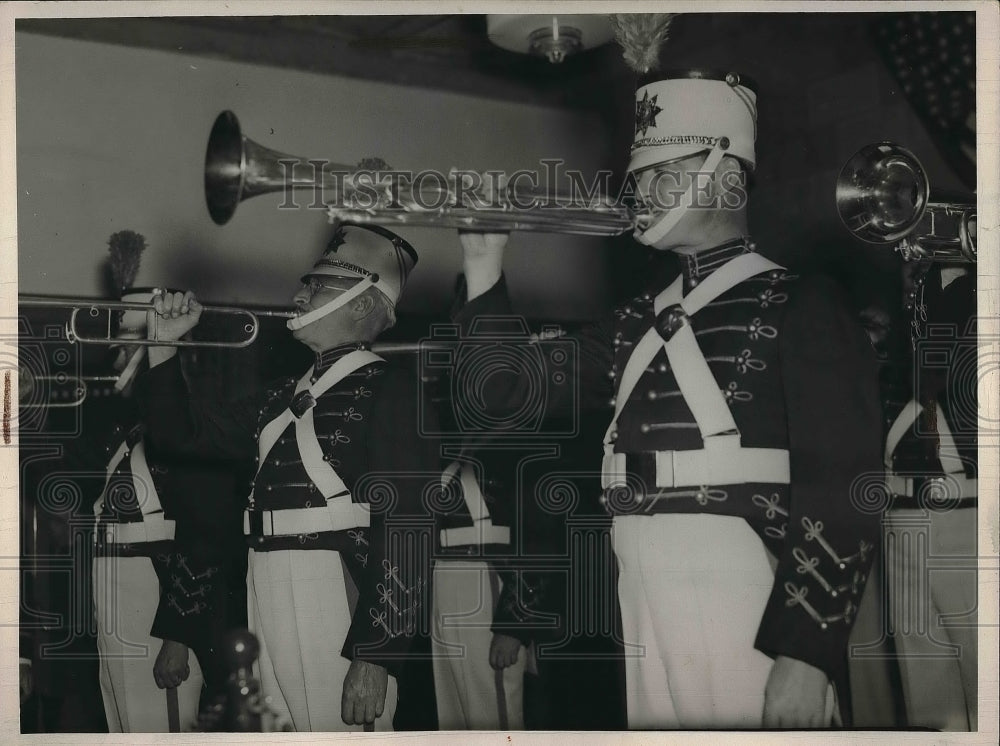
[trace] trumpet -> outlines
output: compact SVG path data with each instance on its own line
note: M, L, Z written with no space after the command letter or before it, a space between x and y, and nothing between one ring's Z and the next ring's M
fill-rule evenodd
M330 218L354 223L399 226L456 228L483 231L535 231L594 236L613 236L633 231L648 214L596 198L585 203L566 195L509 184L499 199L487 204L466 204L467 191L454 181L431 183L391 169L379 159L370 159L364 168L299 157L266 148L243 135L236 115L226 110L216 118L207 145L204 173L205 196L210 217L221 226L230 220L240 202L254 196L279 191L284 192L288 203L288 189L308 189L334 204L327 209Z
M243 330L245 337L232 341L196 340L159 340L157 326L158 315L154 314L152 327L146 339L124 339L113 336L112 319L116 311L153 311L153 302L106 301L98 299L45 296L18 295L18 305L34 307L67 308L71 312L65 328L67 340L73 343L113 346L125 343L132 345L149 346L169 345L183 347L240 349L249 346L257 339L260 329L260 317L293 318L297 313L289 310L250 310L242 307L211 305L203 305L202 315L209 314L244 317ZM81 332L78 325L80 317L84 312L91 318L99 318L103 312L108 314L106 330L103 336L90 336Z
M975 199L931 202L930 184L924 168L913 153L894 143L882 142L867 145L856 153L845 165L836 183L836 206L842 222L858 238L873 244L893 244L905 261L932 262L976 263L977 255Z

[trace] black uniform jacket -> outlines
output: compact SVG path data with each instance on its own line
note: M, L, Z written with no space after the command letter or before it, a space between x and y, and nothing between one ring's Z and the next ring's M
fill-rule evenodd
M183 643L194 651L213 686L223 672L216 652L228 627L245 625L245 591L231 580L245 574L245 553L241 552L241 515L235 499L239 477L233 465L164 453L148 440L133 402L113 398L104 402L99 420L87 419L84 432L67 450L63 468L77 475L85 496L85 506L94 506L104 488L106 468L124 441L127 450L109 479L97 525L98 552L105 555L149 556L160 583L160 600L150 635ZM150 474L165 517L176 522L174 541L109 546L102 541L103 525L142 521L142 495L136 495L129 462L130 450L143 439Z
M879 534L880 510L870 510L862 494L865 485L877 485L882 476L879 392L875 352L837 284L823 276L801 277L777 269L752 278L727 291L691 318L696 338L740 431L743 447L789 449L791 484L707 485L703 488L656 489L650 452L702 448L702 438L662 350L639 380L619 418L615 452L629 454L630 481L644 486L626 500L609 500L606 507L614 514L643 515L674 512L742 516L757 531L777 562L774 585L756 636L756 647L771 656L784 655L810 663L838 679L846 664L846 645ZM547 413L565 416L572 407L605 408L610 422L617 380L636 342L654 324L653 291L617 309L613 318L585 328L572 337L577 346L575 368L559 379L547 375L543 402ZM493 288L464 306L454 318L465 328L464 345L475 346L471 333L490 335L489 317L509 315L511 311L503 278ZM493 412L516 411L540 384L528 375L498 372L479 388L479 394ZM685 293L720 265L745 250L741 242L709 249L711 259L684 263Z
M371 505L371 528L279 537L250 537L253 551L293 549L332 549L340 552L358 593L343 655L380 664L395 672L404 659L419 618L423 618L429 573L431 520L422 496L435 487L440 491L437 441L420 435L422 419L435 414L425 407L416 378L381 361L361 367L317 398L313 415L317 436L325 457L351 492L353 501ZM144 373L137 381L137 395L154 441L167 450L235 458L257 457L257 440L263 427L291 405L297 378L284 379L258 395L235 402L195 400L188 394L176 357ZM292 423L281 435L255 476L251 509L258 511L324 506L324 498L303 470ZM318 377L337 360L360 347L354 343L328 350L318 356L313 377ZM426 541L408 540L404 533L414 530L426 536Z
M892 469L896 474L914 478L913 498L895 500L896 507L918 508L925 495L931 500L930 506L946 509L955 505L950 489L934 497L923 491L927 481L942 476L942 465L938 457L939 441L937 422L937 405L941 408L967 477L976 479L978 471L978 346L976 316L976 278L974 272L960 277L941 288L939 269L934 268L925 279L926 320L922 337L914 344L912 366L905 380L888 382L884 387L884 425L887 431L905 404L914 397L924 407L917 420L906 432L891 455Z

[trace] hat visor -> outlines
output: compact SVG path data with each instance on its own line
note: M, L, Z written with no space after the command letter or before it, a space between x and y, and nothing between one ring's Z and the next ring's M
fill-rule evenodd
M364 274L357 273L345 268L330 269L322 268L320 269L314 269L300 278L301 283L306 284L313 279L320 279L327 278L338 279L351 282L366 278Z
M635 173L652 167L664 165L678 161L700 154L707 154L710 149L702 145L665 145L646 148L634 154L631 159L628 168L628 172ZM748 153L731 148L727 153L741 162L751 172L755 170L755 159L752 150Z
M647 148L641 150L633 155L628 166L628 172L638 172L656 166L664 165L685 159L701 153L706 153L709 149L701 145L666 145Z

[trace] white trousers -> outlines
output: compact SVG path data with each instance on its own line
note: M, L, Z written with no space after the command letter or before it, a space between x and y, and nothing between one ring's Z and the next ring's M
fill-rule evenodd
M516 663L497 672L490 666L489 653L492 637L491 626L497 597L502 586L500 579L485 562L446 559L435 562L433 581L433 632L432 641L434 678L439 730L523 730L523 681L527 652L522 645Z
M772 565L763 542L742 518L696 514L666 514L647 516L625 516L613 518L612 539L619 566L619 594L626 652L626 693L628 728L638 729L762 728L765 686L772 667L772 659L754 648L754 640L774 581ZM832 716L832 688L826 710Z
M943 512L915 510L894 510L887 513L886 556L888 571L890 618L901 676L908 725L962 731L977 730L977 658L978 654L976 618L977 592L976 553L977 509L967 508Z
M341 717L341 700L344 680L351 662L340 654L352 622L342 561L338 552L330 550L292 550L249 552L248 589L248 617L251 629L259 638L260 650L257 668L263 694L278 717L291 723L296 731L329 732L363 731L363 726L346 726ZM391 731L397 700L396 678L389 676L383 715L375 721L375 731Z
M97 643L100 660L100 686L110 732L169 732L167 691L156 686L152 670L163 640L149 635L160 597L159 581L148 557L96 557L93 566L95 608L98 625ZM195 655L189 651L188 662L191 675L176 689L180 731L192 730L196 722L202 685L202 673Z

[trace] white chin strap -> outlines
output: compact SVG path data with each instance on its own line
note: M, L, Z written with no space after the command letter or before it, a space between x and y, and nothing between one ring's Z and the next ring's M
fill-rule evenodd
M138 367L146 355L146 347L142 346L137 349L130 358L128 364L119 376L114 385L114 390L119 393L125 388L135 375Z
M637 230L633 235L636 241L648 246L652 246L658 243L672 230L677 226L692 204L695 185L693 178L692 182L682 197L678 205L666 211L663 215L644 230ZM719 138L702 165L700 171L707 173L714 173L729 147L729 142L727 138Z
M312 310L305 314L289 319L286 323L287 328L293 331L298 330L322 318L348 303L371 287L377 288L390 299L393 297L391 289L384 283L379 280L377 274L371 277L360 279L355 285L336 298L318 308Z

